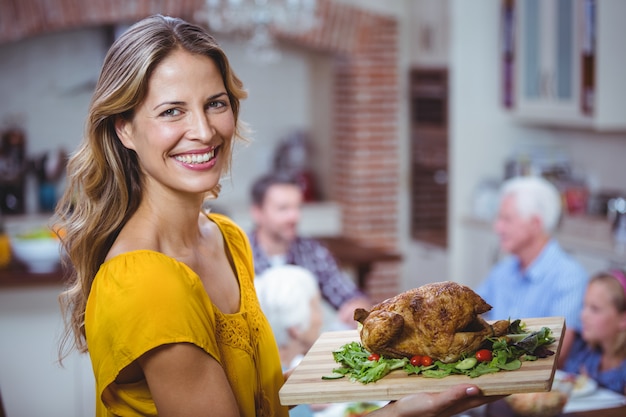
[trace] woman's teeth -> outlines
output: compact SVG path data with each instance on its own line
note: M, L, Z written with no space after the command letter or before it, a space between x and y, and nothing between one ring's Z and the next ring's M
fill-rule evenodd
M207 162L211 159L214 158L215 152L213 149L212 151L205 153L201 154L183 155L176 155L174 158L178 161L188 164L199 164Z

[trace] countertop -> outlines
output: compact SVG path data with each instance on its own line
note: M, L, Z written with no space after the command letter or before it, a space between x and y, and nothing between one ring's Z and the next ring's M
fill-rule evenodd
M12 260L10 265L5 268L0 269L0 288L33 286L52 285L58 285L63 283L64 279L64 275L62 269L60 268L56 271L49 273L31 273L27 271L25 266Z
M13 259L7 267L0 269L0 288L27 286L54 285L58 285L63 283L64 275L61 267L56 271L49 273L32 273L28 272L26 266ZM5 216L3 220L5 232L10 236L35 228L49 225L50 214L25 214L23 215L17 215Z
M302 236L340 238L341 232L341 209L337 203L330 201L303 204L299 230ZM57 284L62 283L64 276L61 270L48 274L33 274L28 272L24 266L13 261L8 267L0 270L0 288L8 287ZM51 214L41 213L43 214L29 214L5 216L4 221L5 230L8 235L14 235L37 227L49 225ZM250 217L248 204L241 202L229 206L225 213L235 221L246 232L252 229L252 221ZM373 258L382 258L397 257L379 250ZM343 252L351 250L351 245L343 248ZM359 262L359 266L363 264L369 265L369 263ZM353 262L355 260L349 257L348 261ZM376 251L376 247L369 250Z

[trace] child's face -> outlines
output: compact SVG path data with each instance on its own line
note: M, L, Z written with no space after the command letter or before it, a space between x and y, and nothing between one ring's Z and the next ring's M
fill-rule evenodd
M624 331L624 313L620 313L615 306L609 289L606 284L599 282L591 282L587 288L584 300L584 304L581 316L583 330L582 335L584 340L589 343L595 343L603 345L613 340L620 331Z

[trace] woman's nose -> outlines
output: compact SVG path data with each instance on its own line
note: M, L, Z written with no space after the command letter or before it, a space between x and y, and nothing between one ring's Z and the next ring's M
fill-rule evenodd
M192 130L193 136L200 140L209 140L215 135L215 130L211 120L211 117L204 112L199 113L195 113L197 114L193 119L192 126Z

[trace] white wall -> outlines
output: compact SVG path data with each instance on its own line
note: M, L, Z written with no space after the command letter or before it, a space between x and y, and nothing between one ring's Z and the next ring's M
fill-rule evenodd
M28 149L31 156L62 147L71 152L80 141L92 91L108 46L106 32L103 28L90 28L35 37L17 42L0 45L0 110L0 128L6 127L9 122L16 122L26 130ZM245 46L238 40L216 37L231 59L231 64L249 92L249 98L242 103L241 117L251 126L253 133L251 143L236 148L231 180L225 180L220 203L226 207L230 204L246 204L249 186L253 179L270 168L275 145L294 129L310 130L317 153L313 161L318 172L327 173L329 161L325 154L329 143L330 73L330 60L326 55L315 54L292 47L284 47L281 61L265 65L259 64L247 54ZM320 175L320 188L325 189L329 179L326 175ZM37 205L30 204L31 212Z
M69 151L75 148L82 135L88 105L98 72L105 55L106 39L104 30L96 29L86 29L74 31L55 33L48 35L0 45L0 98L0 121L2 127L15 119L26 131L28 151L33 155L60 147L64 147Z
M254 179L271 168L274 148L286 135L295 130L303 129L325 136L328 132L322 129L314 129L314 107L319 114L319 104L314 104L312 100L316 87L320 87L315 94L321 94L328 89L312 71L316 67L324 67L327 58L294 48L283 49L282 60L268 64L257 64L240 42L225 38L219 40L229 57L232 66L248 91L249 97L243 102L241 116L252 128L252 141L248 144L237 147L234 156L232 178L224 183L223 190L219 200L222 204L241 203L245 204L248 200L248 191ZM322 156L327 148L317 146L319 141L324 145L327 141L327 137L311 137L317 150ZM329 100L321 106L327 108L330 104ZM330 100L328 96L321 99ZM318 121L321 126L325 124Z
M499 105L498 62L498 0L489 0L478 2L451 1L451 37L450 90L451 94L450 166L449 186L450 206L449 216L450 232L450 279L465 283L471 278L471 271L464 270L465 243L460 221L467 214L473 190L478 181L485 176L500 176L502 171L502 160L508 152L518 133L518 129L511 125Z

